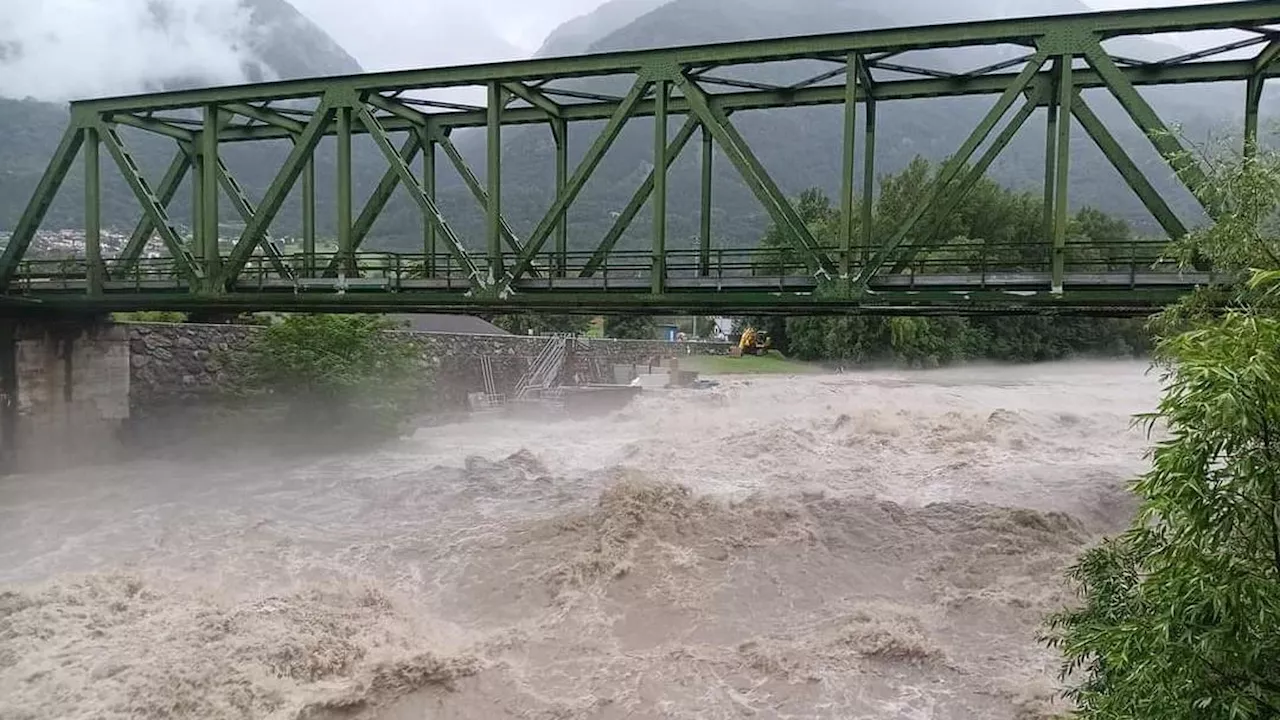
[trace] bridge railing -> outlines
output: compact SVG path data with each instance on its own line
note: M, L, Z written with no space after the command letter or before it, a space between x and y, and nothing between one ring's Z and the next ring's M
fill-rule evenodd
M532 265L532 274L521 286L533 289L564 287L632 288L652 280L655 270L671 281L744 281L751 278L753 286L785 286L788 278L813 277L814 269L791 247L763 247L755 248L717 248L705 253L697 249L670 249L657 259L650 250L614 250L604 262L596 262L591 251L541 255ZM285 254L276 259L252 256L235 285L245 289L301 285L400 288L426 287L461 291L470 287L471 278L450 253L358 252L343 261L335 254ZM1055 249L1042 243L958 239L923 251L906 262L889 263L880 276L910 279L920 276L954 275L980 285L991 277L1016 273L1046 273L1052 270ZM1122 284L1122 277L1177 272L1177 266L1167 255L1167 241L1134 239L1110 241L1072 239L1061 249L1065 272L1104 274ZM189 285L172 258L142 258L124 267L111 258L104 260L108 288L119 291L184 288ZM90 267L84 258L24 259L16 276L17 290L84 290ZM856 273L869 253L853 247L850 268ZM842 248L826 246L821 251L838 258ZM289 270L287 276L278 270L277 260ZM489 268L481 262L480 271L487 274Z

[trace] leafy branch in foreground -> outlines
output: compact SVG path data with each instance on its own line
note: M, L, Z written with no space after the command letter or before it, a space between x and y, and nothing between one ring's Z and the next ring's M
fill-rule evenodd
M255 395L269 394L285 398L291 405L291 421L319 430L331 430L339 434L355 433L361 436L394 432L402 421L419 408L423 392L430 379L418 349L407 337L395 334L396 324L384 318L371 315L291 315L255 334L247 347L236 359L242 394Z
M1280 204L1280 158L1268 155L1210 166L1213 199L1226 213L1217 224L1194 233L1177 246L1184 259L1196 256L1246 282L1204 289L1162 315L1156 353L1163 372L1164 394L1155 412L1142 418L1149 429L1165 435L1153 448L1151 469L1133 485L1142 507L1130 530L1088 551L1069 571L1082 603L1050 616L1042 639L1063 654L1063 674L1078 717L1113 720L1146 718L1247 720L1280 717L1280 311L1280 265L1275 221Z

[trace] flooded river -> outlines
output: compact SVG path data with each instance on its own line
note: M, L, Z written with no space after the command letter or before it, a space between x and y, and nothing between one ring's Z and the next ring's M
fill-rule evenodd
M666 718L1042 718L1052 711L1057 662L1034 638L1041 616L1070 600L1060 572L1087 543L1126 524L1134 509L1125 484L1144 467L1147 440L1130 416L1154 408L1159 386L1143 362L1120 362L724 379L716 389L650 393L610 417L561 421L491 418L427 430L377 451L303 461L232 447L220 463L156 461L0 479L0 719L57 718L559 719Z

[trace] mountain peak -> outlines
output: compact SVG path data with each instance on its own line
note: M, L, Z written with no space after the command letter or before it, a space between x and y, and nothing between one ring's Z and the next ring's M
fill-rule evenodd
M44 0L36 3L21 3L6 11L12 18L0 28L0 96L33 98L53 101L160 90L179 86L228 84L313 75L359 73L360 65L335 42L285 0L114 0L110 3L86 3L75 0Z
M631 23L642 16L666 4L672 0L609 0L595 10L565 22L550 33L539 50L535 53L535 57L557 57L574 55L584 52L596 41Z

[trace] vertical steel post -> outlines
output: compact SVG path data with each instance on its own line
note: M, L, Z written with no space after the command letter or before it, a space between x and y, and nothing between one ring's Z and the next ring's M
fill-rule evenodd
M1056 164L1057 156L1058 126L1061 120L1059 110L1059 93L1049 92L1046 106L1045 169L1043 196L1043 247L1051 247L1054 235L1056 188L1055 189L1057 175ZM1044 259L1052 261L1052 251L1049 257Z
M857 81L860 59L856 53L849 53L846 58L844 108L844 126L842 135L843 149L841 205L842 221L841 225L839 271L841 278L848 278L850 269L853 240L855 228L854 195L854 184L856 153L855 149L857 118Z
M436 140L428 133L423 133L423 149L422 170L424 194L434 203L436 199L436 186L437 182L436 163ZM423 214L423 229L424 277L433 277L435 272L434 260L437 246L437 230L435 224Z
M302 209L303 213L303 277L311 278L315 277L318 264L316 259L316 175L314 159L308 159L302 175L303 187Z
M877 106L875 99L870 96L870 87L865 90L867 94L864 140L864 168L862 206L862 218L863 262L866 263L871 257L874 240L873 217L875 178L875 162Z
M699 276L708 277L710 273L712 214L713 156L713 136L704 123L701 128L701 218L699 260Z
M654 295L665 292L666 260L667 190L668 101L670 92L669 80L663 79L655 82L654 139L653 157L654 171L653 209L651 290Z
M101 183L100 160L100 139L97 127L84 127L83 151L84 155L85 211L85 230L88 294L101 295L104 274L101 251Z
M1249 159L1256 157L1259 125L1259 107L1264 85L1264 78L1262 74L1256 74L1248 78L1246 88L1246 105L1243 153L1245 157Z
M487 209L487 242L489 262L489 281L494 284L504 275L502 243L502 223L501 170L502 150L501 131L502 113L505 91L501 84L495 81L488 85L487 122L487 171L486 175L488 200Z
M1074 95L1072 68L1074 56L1064 55L1058 59L1057 75L1058 91L1058 129L1055 189L1052 276L1052 290L1061 293L1065 268L1065 250L1067 233L1071 124L1071 108Z
M556 198L563 193L568 181L569 170L568 161L568 122L561 118L553 118L551 122L556 152L556 170L555 193ZM568 236L567 207L557 216L555 229L556 237L556 259L554 277L567 277L567 242Z
M346 106L338 109L337 118L337 142L338 146L337 159L337 206L338 226L337 230L339 251L343 270L347 276L354 276L357 272L354 254L352 223L352 107Z
M200 252L203 246L204 226L204 177L203 164L200 144L197 142L191 146L191 154L192 166L191 170L192 208L191 242L193 252ZM141 249L145 252L145 246Z
M219 163L218 148L219 110L216 105L205 105L203 112L203 124L200 139L200 164L202 207L201 213L202 255L207 285L203 290L215 293L221 280L219 237Z

